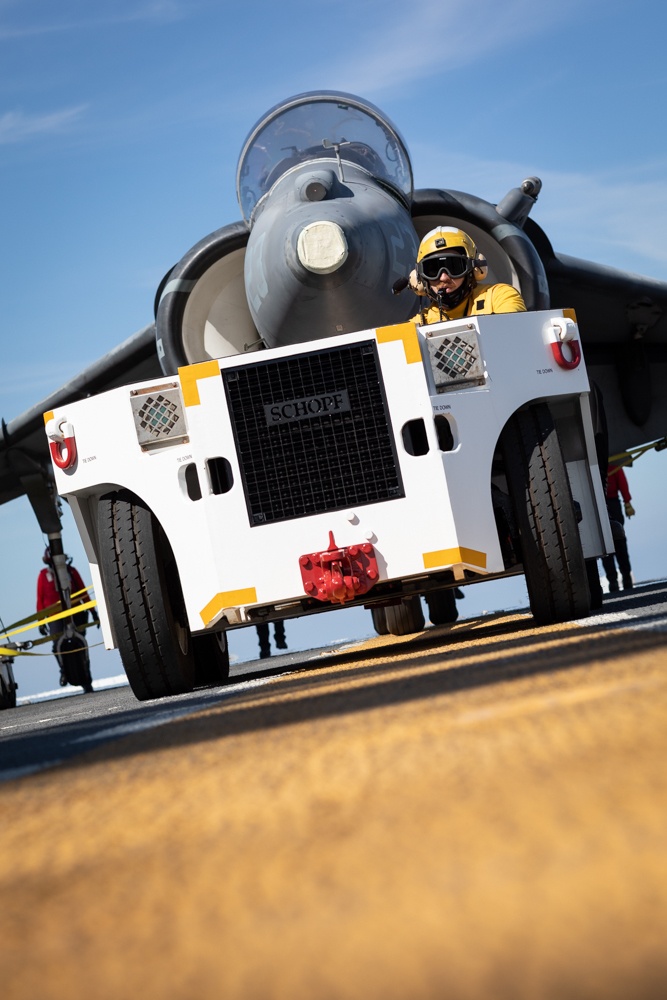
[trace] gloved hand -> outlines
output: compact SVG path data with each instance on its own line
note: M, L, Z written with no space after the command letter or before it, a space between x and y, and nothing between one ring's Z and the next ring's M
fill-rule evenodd
M625 511L625 515L629 518L635 515L635 511L631 503L629 501L625 503L624 507Z
M92 611L92 620L98 629L100 628L100 620L98 614L94 611Z
M44 624L39 624L38 629L39 633L43 636L47 636L48 634L48 626Z

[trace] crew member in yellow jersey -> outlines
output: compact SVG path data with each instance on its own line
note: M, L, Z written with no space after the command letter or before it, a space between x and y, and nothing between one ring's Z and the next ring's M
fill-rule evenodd
M415 270L410 275L409 284L412 290L426 300L421 311L413 318L413 322L423 325L471 316L527 311L519 291L506 283L478 286L487 276L488 270L485 258L479 254L473 240L460 229L441 226L427 233L420 243Z

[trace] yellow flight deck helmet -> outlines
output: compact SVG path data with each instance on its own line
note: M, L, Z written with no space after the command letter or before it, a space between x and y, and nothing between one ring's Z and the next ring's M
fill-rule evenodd
M473 240L462 230L451 227L437 227L426 234L420 244L417 256L418 263L426 256L436 253L461 248L465 251L465 256L471 259L477 258L477 251Z
M472 238L465 232L457 228L440 226L427 233L423 238L418 249L416 271L411 274L410 286L418 294L427 295L442 306L450 308L456 305L471 292L477 281L483 280L489 272L485 258L479 254ZM443 292L435 293L430 286L430 282L436 281L445 270L452 276L465 278L460 288L450 294Z

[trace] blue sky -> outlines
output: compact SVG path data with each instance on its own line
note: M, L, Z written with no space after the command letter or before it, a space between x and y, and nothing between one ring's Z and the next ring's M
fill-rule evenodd
M0 415L11 420L151 320L154 292L163 274L202 236L240 217L234 186L237 158L248 130L269 107L298 92L323 88L353 92L376 103L399 127L411 152L416 186L456 188L496 202L526 176L539 175L544 187L532 214L560 252L663 279L667 276L667 139L663 119L667 93L666 8L643 1L595 0L477 0L475 5L428 0L413 5L386 0L339 0L334 6L296 0L248 4L203 0L0 0L0 205L3 374ZM0 508L5 573L0 591L0 615L7 624L32 610L43 541L26 501ZM665 480L667 453L650 453L629 474L638 512L628 531L636 578L664 576L666 551L659 484ZM495 584L469 589L464 609L471 614L524 594L516 582L509 596ZM326 640L366 630L368 613L326 615ZM29 693L30 675L55 677L55 661L48 658L19 669L20 693ZM66 548L85 572L83 555L70 519L66 519ZM96 654L94 676L119 672L115 654ZM291 626L294 644L308 644L314 626L307 621ZM243 658L255 651L254 629L233 640Z

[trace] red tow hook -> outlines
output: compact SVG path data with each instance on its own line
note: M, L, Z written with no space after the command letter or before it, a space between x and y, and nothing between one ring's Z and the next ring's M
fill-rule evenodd
M562 343L551 343L551 348L554 359L559 366L567 370L572 370L579 366L581 359L581 349L578 340L573 339L567 342L571 354L569 359L565 357Z
M304 589L308 596L324 602L344 603L370 590L378 580L379 574L373 546L368 542L339 548L335 542L333 532L329 531L329 548L324 551L302 555L299 560Z
M66 471L70 469L75 465L77 458L77 447L72 424L65 420L56 421L52 417L47 423L45 428L49 441L50 452L53 462L57 467Z

